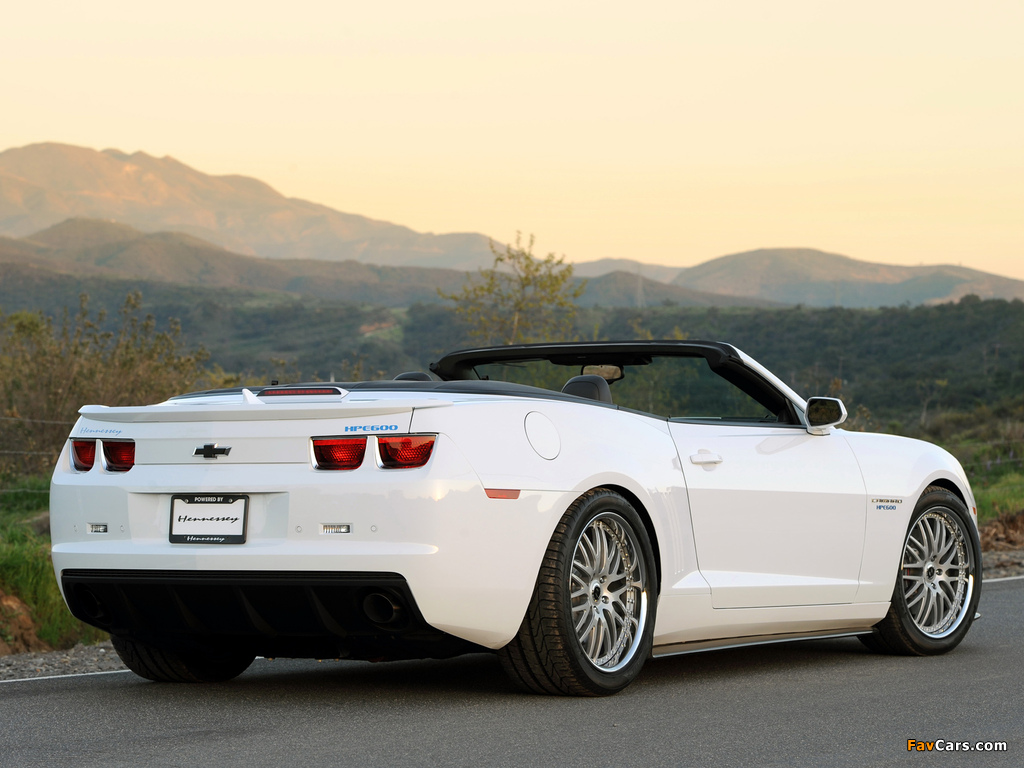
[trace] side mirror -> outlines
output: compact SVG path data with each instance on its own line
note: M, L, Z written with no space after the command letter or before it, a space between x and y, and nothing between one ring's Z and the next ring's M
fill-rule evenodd
M837 398L825 397L812 397L807 401L806 418L808 432L815 435L823 435L828 433L830 427L837 426L845 421L848 415L844 403Z

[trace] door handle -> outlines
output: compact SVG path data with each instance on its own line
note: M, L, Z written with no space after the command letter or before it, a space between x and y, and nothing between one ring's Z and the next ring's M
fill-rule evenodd
M702 450L696 454L690 456L690 460L693 464L700 465L718 464L722 463L723 459L721 455Z

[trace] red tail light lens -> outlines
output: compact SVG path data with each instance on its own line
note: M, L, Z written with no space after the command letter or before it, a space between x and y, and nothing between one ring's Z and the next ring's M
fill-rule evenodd
M435 440L435 436L379 436L378 443L382 466L386 468L409 468L420 467L426 464L430 457Z
M72 440L72 458L75 469L79 471L87 471L91 469L95 463L96 447L96 440Z
M284 396L309 396L342 395L342 390L337 387L288 387L290 388L268 389L262 390L259 394L260 397Z
M135 460L135 443L127 441L110 441L102 440L103 451L106 467L109 471L120 472L126 472L134 466Z
M346 438L314 439L313 444L314 456L317 469L334 470L349 470L357 468L361 465L365 453L367 438L362 436L355 438Z

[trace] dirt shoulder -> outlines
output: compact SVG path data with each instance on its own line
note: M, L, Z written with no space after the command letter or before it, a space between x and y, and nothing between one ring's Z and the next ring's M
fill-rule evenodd
M1014 514L1004 515L983 525L979 530L983 555L983 578L997 578L1024 575L1024 510Z
M126 669L108 640L94 645L78 645L71 649L58 651L19 653L0 657L0 681L9 680L113 671Z

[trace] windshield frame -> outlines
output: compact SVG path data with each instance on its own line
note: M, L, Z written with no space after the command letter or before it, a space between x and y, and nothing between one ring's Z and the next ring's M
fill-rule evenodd
M656 357L704 358L712 371L774 413L781 424L801 425L800 408L785 391L761 372L747 365L742 354L734 347L724 342L660 340L621 340L597 342L529 344L459 350L448 354L430 365L430 371L445 381L481 380L475 368L485 364L543 361L579 371L587 365L618 365L623 367L649 364ZM664 419L661 414L650 414Z

